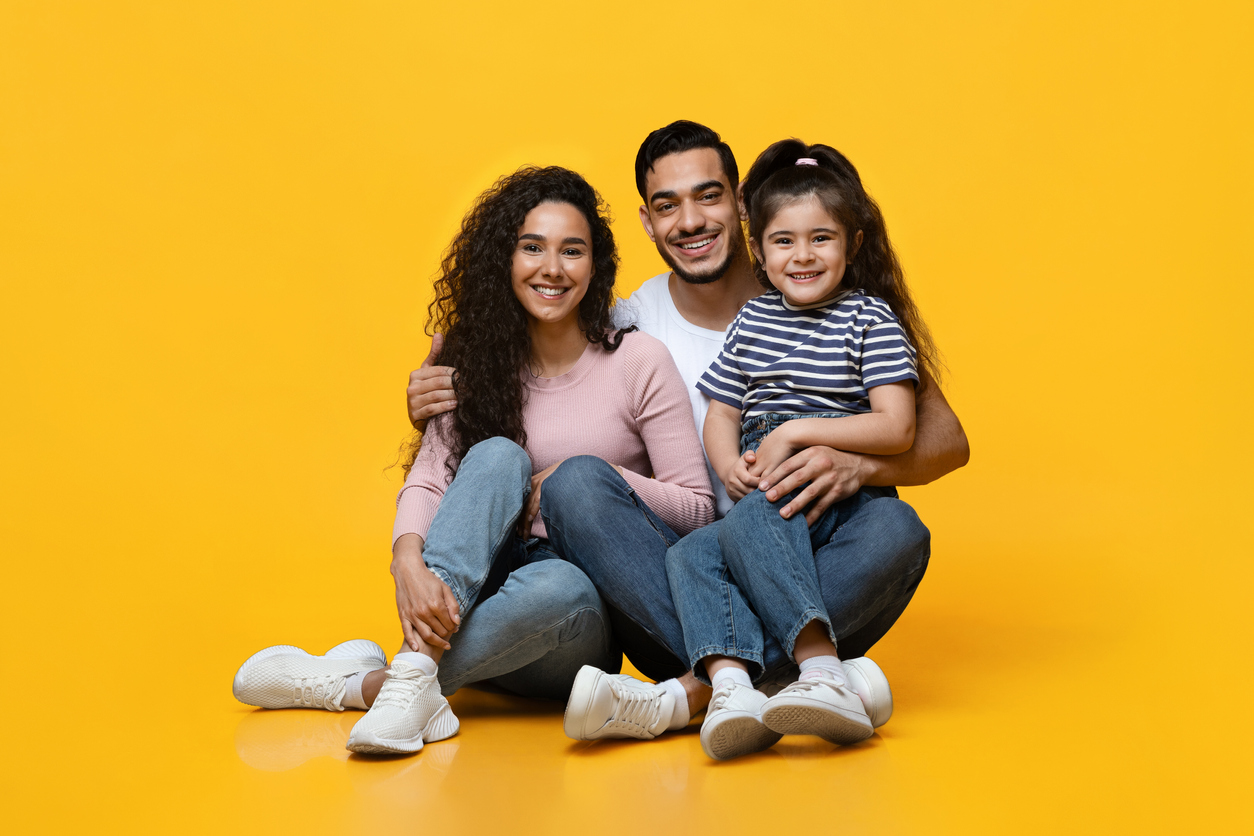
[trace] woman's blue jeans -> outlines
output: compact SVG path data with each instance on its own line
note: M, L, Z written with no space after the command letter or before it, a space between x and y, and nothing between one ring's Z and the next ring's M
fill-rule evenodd
M561 557L549 540L517 538L515 531L530 488L531 466L527 453L512 441L495 437L470 448L443 497L424 544L423 559L429 569L449 585L459 604L462 620L439 664L438 680L445 696L470 683L483 684L524 696L566 699L578 671L585 663L617 672L622 659L601 598L587 575Z
M562 557L578 566L596 585L607 605L614 632L628 658L644 675L660 680L681 675L692 667L667 573L667 550L681 539L641 500L611 465L596 457L580 456L565 460L543 484L540 507L550 539ZM930 553L930 534L915 512L890 489L875 489L847 512L810 556L817 575L820 599L843 657L852 658L865 654L889 629L905 609L924 574ZM768 634L764 639L760 663L768 675L780 674L793 667L788 653ZM774 507L776 518L783 501Z

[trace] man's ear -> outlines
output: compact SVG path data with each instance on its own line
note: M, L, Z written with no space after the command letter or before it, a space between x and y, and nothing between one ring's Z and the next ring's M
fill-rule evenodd
M650 240L655 243L654 231L649 212L647 206L641 205L639 208L639 216L643 227Z
M747 223L748 217L747 208L744 199L744 180L738 184L736 191L736 196L740 220Z
M863 230L858 230L850 242L850 251L847 256L846 261L852 261L859 250L864 239Z
M761 250L756 239L750 237L748 240L750 250L754 257L761 265L764 261Z

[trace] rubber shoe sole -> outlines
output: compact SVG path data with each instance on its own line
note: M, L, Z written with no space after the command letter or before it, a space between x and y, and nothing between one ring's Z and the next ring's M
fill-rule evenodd
M807 701L772 698L774 703L763 709L762 722L772 730L781 734L793 734L816 735L829 742L841 745L848 745L870 738L874 733L874 729L865 716L859 717L836 707L811 704Z
M723 717L715 725L703 724L700 736L702 748L709 757L718 760L726 760L762 751L769 748L779 741L782 735L768 727L756 716L748 712L726 712L727 716Z
M353 733L346 744L346 749L359 754L410 754L420 751L426 743L433 743L455 735L461 724L447 703L438 709L428 722L419 735L411 739L399 740L380 738L367 731Z

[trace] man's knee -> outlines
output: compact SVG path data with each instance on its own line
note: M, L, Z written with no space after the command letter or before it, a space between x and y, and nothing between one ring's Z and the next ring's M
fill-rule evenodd
M905 570L916 570L926 565L930 554L930 532L910 505L899 499L886 497L873 500L861 512L873 512L881 552L895 557Z
M543 483L541 490L541 512L549 517L564 508L577 511L584 516L590 512L590 505L596 496L621 487L622 479L610 464L597 456L583 455L569 458L563 461Z

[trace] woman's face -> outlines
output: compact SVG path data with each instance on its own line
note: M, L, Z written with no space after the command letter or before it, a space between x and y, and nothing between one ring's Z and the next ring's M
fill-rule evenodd
M588 288L593 271L592 238L588 222L578 208L567 203L547 202L538 205L529 212L519 230L512 260L512 284L514 292L531 320L554 325L570 320L578 324L578 307Z

